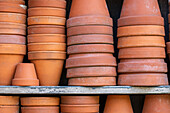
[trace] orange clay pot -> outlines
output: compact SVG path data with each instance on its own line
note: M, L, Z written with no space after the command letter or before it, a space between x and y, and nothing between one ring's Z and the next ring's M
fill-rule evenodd
M165 47L165 42L164 37L160 36L133 36L131 37L122 37L118 39L118 47L119 49L123 48L134 47Z
M28 55L28 59L32 61L31 62L35 64L36 69L38 77L40 81L40 86L57 86L59 83L63 67L64 61L66 58L66 53L64 52L47 51L40 51L38 52L29 52Z
M66 51L66 44L64 43L30 43L32 44L28 44L28 51L64 51L62 52Z
M95 104L99 104L99 96L61 96L61 104L70 105L90 105L90 104L94 105Z
M84 44L114 44L113 40L113 36L109 35L104 35L100 34L102 35L94 34L90 34L92 35L82 35L72 36L67 38L67 45L71 45Z
M24 113L59 113L59 107L21 107L21 112Z
M29 8L36 7L50 7L61 8L65 9L66 7L66 1L64 0L42 0L44 1L40 0L29 0L28 3Z
M8 3L19 4L23 4L24 6L25 2L24 0L0 0L0 2L4 3Z
M19 29L26 30L26 25L24 24L15 23L7 22L0 22L0 28L4 28L13 29Z
M145 101L143 109L143 112L141 113L149 113L147 112L152 113L170 113L170 108L169 110L170 104L170 95L146 95L145 97Z
M0 113L19 113L19 106L0 106Z
M129 95L108 95L107 98L104 111L103 113L133 113L133 110L131 105L131 101Z
M121 37L132 36L165 36L165 33L164 26L148 25L143 25L139 26L133 26L119 27L118 29L118 33L117 37Z
M168 42L166 43L167 47L167 52L169 56L170 53L170 42Z
M22 45L26 44L26 37L17 35L0 35L0 44L22 44Z
M34 64L30 63L20 63L19 65L18 63L16 70L14 78L12 81L12 85L17 86L39 86L39 79L38 81L35 69Z
M31 107L42 106L58 106L60 103L60 98L58 97L22 97L21 100L21 105L25 107L28 107L26 106L30 107L33 106Z
M160 47L139 47L137 48L124 48L119 50L119 59L123 59L134 58L142 58L140 59L145 58L166 58L165 51L165 49Z
M67 49L67 53L70 54L77 54L92 53L114 53L114 46L109 44L84 44L82 45L77 45L69 46Z
M21 29L12 29L4 28L0 28L0 35L24 35L22 36L26 35L26 31Z
M57 34L31 34L33 35L28 35L27 37L28 43L65 43L66 39L65 37L67 37L65 35Z
M15 69L17 64L22 62L25 54L26 54L26 47L25 45L9 44L0 44L0 85L11 85L12 80L14 75Z
M118 80L118 85L125 86L157 86L166 85L170 84L168 82L167 74L151 73L141 73L139 74L120 74Z
M27 22L28 20L28 25L41 25L39 24L44 25L63 25L64 27L66 20L66 19L62 17L47 16L36 16L32 17L28 17Z
M91 15L95 15L106 16L110 16L108 10L106 3L106 1L104 0L80 0L82 1L78 0L73 0L72 3L72 4L69 17L71 18L74 17L82 16ZM80 10L77 10L78 9Z
M0 105L5 106L15 106L19 105L19 97L17 96L0 96Z

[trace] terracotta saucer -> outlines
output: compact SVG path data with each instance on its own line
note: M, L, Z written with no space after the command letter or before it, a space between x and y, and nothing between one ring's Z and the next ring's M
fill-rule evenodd
M59 107L55 107L51 106L53 107L49 106L51 107L21 107L21 112L24 113L59 113Z
M23 0L0 0L0 2L5 3L11 3L16 4L20 4L24 5L25 3L25 1Z
M0 44L20 44L25 45L26 43L26 37L17 35L0 35Z
M19 96L0 96L0 105L5 106L15 106L19 105Z

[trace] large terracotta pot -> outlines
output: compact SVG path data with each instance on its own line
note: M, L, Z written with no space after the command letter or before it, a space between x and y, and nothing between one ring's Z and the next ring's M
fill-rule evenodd
M20 44L25 45L26 43L26 38L24 36L14 35L0 35L0 43L3 44Z
M102 113L133 113L133 109L132 108L130 99L129 95L108 95L106 102L104 112Z
M17 96L0 96L0 105L5 106L15 106L19 105L19 97Z
M21 107L21 112L24 113L59 113L59 107Z
M24 0L0 0L0 2L4 3L8 3L19 4L23 4L24 6L25 2Z
M19 113L19 106L0 106L0 113Z

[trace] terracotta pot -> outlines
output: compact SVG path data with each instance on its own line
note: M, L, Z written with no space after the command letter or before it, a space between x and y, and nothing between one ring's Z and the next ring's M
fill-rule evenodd
M143 73L137 74L137 73L135 74L120 74L118 80L118 85L125 86L157 86L166 85L170 84L168 82L167 74L151 73Z
M66 51L66 44L64 43L30 43L32 44L28 44L28 51L64 51L62 52Z
M152 113L169 113L170 111L169 107L170 105L170 95L146 95L145 97L145 101L143 111L142 113L149 113L147 112Z
M26 31L21 29L10 29L4 28L0 28L0 35L24 35L22 36L26 35Z
M170 54L170 42L168 42L166 43L167 47L167 53Z
M22 44L22 45L26 44L26 37L17 35L0 35L0 44Z
M29 35L27 36L28 42L29 43L65 43L66 39L65 37L67 36L60 34L31 34L33 35Z
M19 105L19 96L0 96L0 105L5 106L15 106Z
M29 8L36 7L50 7L61 8L65 9L66 7L66 1L64 0L42 0L44 1L40 0L29 0L28 3Z
M99 54L95 53L97 54L82 54L70 55L66 62L66 68L70 68L81 67L96 66L94 67L99 66L113 66L113 67L117 66L115 56L114 58L112 54L102 53L97 53Z
M119 49L123 48L136 47L165 47L165 42L164 37L160 36L133 36L131 37L122 37L118 39L118 47Z
M65 105L63 104L68 105L88 105L93 104L91 105L98 104L99 104L99 96L61 96L61 104Z
M107 77L111 76L109 77L117 76L116 67L81 67L77 68L73 68L67 69L67 78L71 78L82 77L101 77L104 76L102 77Z
M89 15L97 15L106 16L110 16L108 10L106 3L106 1L104 0L99 0L101 1L97 0L80 0L82 1L78 0L73 0L72 3L72 4L69 17L71 18L74 17ZM78 9L80 10L77 10Z
M119 27L118 29L118 33L117 37L121 37L132 36L165 36L165 33L164 26L148 25L143 25L139 26L133 26Z
M29 26L28 29L28 34L63 34L64 36L65 32L65 27L64 26L50 25L36 25L32 26Z
M72 36L67 38L67 45L71 45L84 44L114 44L113 40L113 36L109 35L104 35L93 34L89 35L82 35Z
M107 98L104 111L103 113L133 113L133 110L131 105L131 101L129 95L108 95Z
M59 107L21 107L21 112L24 113L59 113Z
M24 0L0 0L0 2L4 3L8 3L19 4L23 4L24 6L25 2Z
M165 49L160 47L139 47L137 48L124 48L119 50L119 59L135 58L142 58L140 59L145 58L159 58L157 59L162 58L166 58L165 51Z
M28 17L27 22L28 20L28 25L41 25L39 24L44 25L63 25L64 27L66 20L66 19L62 17L47 16L37 16L33 17Z
M56 97L22 97L21 100L21 105L25 107L28 107L26 106L31 107L42 106L40 107L49 106L58 106L60 103L60 98Z
M82 77L80 78L73 78L69 79L68 84L70 86L112 86L116 85L116 77L83 77L85 78Z
M67 53L70 54L77 54L92 53L114 53L114 46L109 44L84 44L82 45L77 45L69 46L67 49Z
M40 51L42 52L38 51L40 52L29 52L28 55L28 59L32 61L31 62L35 64L36 69L38 77L40 81L40 86L57 86L59 83L61 75L64 62L64 61L66 58L66 53L64 52L47 51ZM48 74L48 78L47 76Z
M94 34L102 34L109 35L113 35L113 28L109 26L75 26L77 27L72 27L67 29L67 35L68 37L77 35L81 35Z
M0 44L0 85L11 85L12 80L14 75L15 69L17 64L22 62L25 54L26 54L26 46L24 45L8 44Z
M12 81L12 85L17 86L39 86L39 79L38 81L35 69L34 64L30 63L20 63L19 65L18 63L16 70L14 78Z
M92 15L87 15L89 16L80 16L71 18L67 20L67 25L68 29L70 27L78 26L91 25L100 25L113 26L113 22L112 18L111 18L107 16Z
M9 22L16 23L25 24L26 20L26 15L25 14L11 13L0 13L0 18L1 16L0 21L1 22Z
M19 113L19 106L0 106L0 113Z
M118 65L118 72L121 73L153 73L151 72L156 73L166 73L167 71L167 65L164 61L164 59L124 59L119 61L121 62Z

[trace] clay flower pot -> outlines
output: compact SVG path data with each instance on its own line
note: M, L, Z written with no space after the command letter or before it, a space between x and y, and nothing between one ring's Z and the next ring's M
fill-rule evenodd
M28 59L32 61L31 62L35 64L37 74L40 81L40 86L57 86L59 83L63 67L64 61L66 58L66 53L64 52L47 51L46 51L41 51L37 52L29 52L28 55Z
M0 44L0 85L11 85L12 80L14 75L15 69L17 65L17 64L22 62L25 54L26 54L26 46L24 45L8 44Z
M21 107L21 112L24 113L59 113L59 107Z
M166 43L167 47L167 52L169 56L169 60L170 58L170 42L168 42Z
M25 45L26 43L26 38L24 36L14 35L0 35L0 43L3 44L20 44Z
M99 96L61 96L61 104L65 105L63 104L70 105L86 105L95 104L99 104Z
M145 97L145 101L143 109L143 112L141 113L149 113L147 112L152 113L169 113L170 111L169 107L170 105L170 95L146 95Z
M170 84L168 82L167 74L151 73L137 73L135 74L120 74L118 80L118 85L125 86L157 86L166 85Z
M30 107L31 105L31 107L42 106L58 106L60 103L60 98L56 97L22 97L21 100L21 105L25 107L28 107L26 106Z
M129 95L108 95L107 98L104 111L103 113L133 113L133 110L131 105L131 101Z
M0 2L4 3L8 3L19 4L23 4L24 6L25 2L24 0L0 0Z
M14 78L12 81L12 85L17 86L39 86L39 79L38 81L35 69L34 64L30 63L20 63L19 65L18 63L16 70Z
M19 106L0 106L0 113L19 113Z
M0 96L0 107L1 105L4 106L15 106L19 105L19 97L17 96Z

